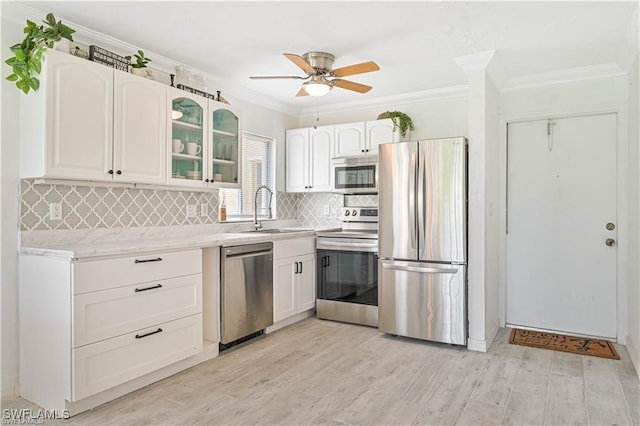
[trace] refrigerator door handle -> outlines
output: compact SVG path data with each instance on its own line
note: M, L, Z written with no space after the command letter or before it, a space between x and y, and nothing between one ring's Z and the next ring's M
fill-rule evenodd
M453 274L455 274L459 271L457 269L441 268L422 267L410 266L399 265L388 263L383 262L381 266L385 269L390 269L403 271L425 273Z
M417 209L416 218L418 229L418 259L424 258L425 246L425 206L424 204L426 199L425 192L425 184L424 180L425 176L425 166L426 156L422 154L421 145L429 142L419 142L417 149L417 160L418 164L417 179Z
M409 221L410 230L409 231L411 239L412 248L416 250L416 254L418 249L416 242L417 233L416 226L416 210L415 199L416 189L415 174L414 178L410 180L409 194L415 195L409 197L409 211L411 215L412 220ZM410 165L410 170L416 170L416 165L418 153L416 150L411 156Z

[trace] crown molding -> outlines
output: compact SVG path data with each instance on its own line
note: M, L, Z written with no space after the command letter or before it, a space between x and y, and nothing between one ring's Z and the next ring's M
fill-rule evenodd
M406 105L410 104L434 102L459 99L466 99L468 95L468 86L464 85L462 86L454 86L446 88L434 89L397 95L385 96L370 98L366 100L340 103L341 104L327 105L322 107L322 113L342 113L355 111L372 108L390 108L391 105ZM300 118L316 116L316 107L305 107L300 110Z
M507 91L535 87L579 81L610 77L625 76L626 72L616 63L607 63L590 66L566 69L530 75L509 79L501 90Z
M175 66L183 63L156 53L141 46L137 46L91 29L72 21L65 19L63 15L56 18L62 18L66 24L75 29L74 38L78 42L91 45L96 44L115 53L125 55L131 52L135 52L139 49L143 49L148 57L153 57L153 68L169 73L175 73ZM295 117L299 117L300 109L283 102L272 99L262 94L226 81L208 72L191 68L204 74L210 87L225 87L224 95L226 99L233 103L237 101L246 102ZM0 0L1 8L1 19L24 26L25 20L29 19L35 22L41 21L47 13L24 4L13 1Z
M480 70L487 68L497 52L494 50L489 51L481 52L453 58L454 62L465 72Z

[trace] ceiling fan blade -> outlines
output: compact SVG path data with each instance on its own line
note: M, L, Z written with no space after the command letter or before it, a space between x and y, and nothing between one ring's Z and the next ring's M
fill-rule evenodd
M296 97L307 96L308 96L308 94L305 90L303 86L298 92L297 91Z
M331 75L333 76L340 77L376 71L380 69L378 65L372 61L362 63L344 67L332 70Z
M365 93L372 89L372 87L367 85L362 84L346 80L339 79L335 79L331 81L331 85L345 89L361 93Z
M316 70L308 63L306 61L302 56L295 54L287 53L283 53L283 55L293 62L295 64L304 71L311 74L315 74Z
M248 78L253 79L303 79L303 80L308 78L308 75L307 77L293 76L251 76Z

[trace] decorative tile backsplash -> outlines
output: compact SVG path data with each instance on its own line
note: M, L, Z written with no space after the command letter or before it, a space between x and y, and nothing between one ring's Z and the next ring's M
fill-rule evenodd
M22 179L21 184L21 223L19 228L23 231L116 228L209 224L217 223L218 192L200 192L75 185L37 184L31 179ZM376 195L354 196L345 196L338 194L322 193L291 194L279 191L276 196L277 210L277 218L282 220L297 219L302 226L325 227L341 227L340 215L343 206L376 206L378 200ZM62 203L62 220L50 220L49 215L49 203ZM198 216L190 219L186 215L186 205L195 205ZM203 217L199 215L202 203L208 205L208 214Z
M42 230L66 230L129 227L190 225L199 224L212 224L217 222L218 192L199 192L92 186L35 184L33 180L23 179L21 183L21 223L20 227L22 231ZM278 219L295 219L297 214L297 203L294 194L277 193ZM62 220L49 220L49 203L62 203ZM185 209L188 204L196 206L197 217L187 218ZM200 216L200 208L202 204L208 205L208 215Z

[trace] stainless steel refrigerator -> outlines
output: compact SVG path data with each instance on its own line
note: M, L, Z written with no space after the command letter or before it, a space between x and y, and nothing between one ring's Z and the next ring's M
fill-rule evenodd
M383 332L420 339L465 345L467 336L466 272L467 254L467 144L465 137L383 144L379 145L379 309L378 329Z

